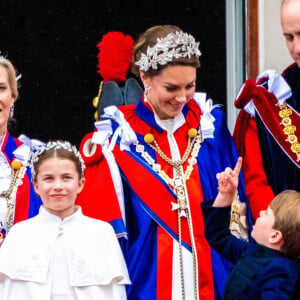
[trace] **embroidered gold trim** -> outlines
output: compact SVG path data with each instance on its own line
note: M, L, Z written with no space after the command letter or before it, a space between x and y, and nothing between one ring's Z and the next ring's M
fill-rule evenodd
M287 137L286 141L287 141L291 144L290 148L292 152L296 154L297 160L298 163L300 160L300 144L297 137L295 133L297 129L295 125L292 125L292 121L290 117L293 113L292 109L288 108L285 102L284 104L280 105L280 110L278 114L282 119L280 123L284 127L283 130L284 134L288 136Z

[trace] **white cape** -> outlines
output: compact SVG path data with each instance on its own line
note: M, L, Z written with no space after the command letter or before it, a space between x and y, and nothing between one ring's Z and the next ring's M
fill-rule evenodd
M63 220L51 214L41 207L39 215L31 219L19 223L13 226L0 249L0 300L15 300L19 299L26 300L51 300L51 277L49 273L51 260L53 256L55 247L58 237L62 239L66 253L69 277L69 281L75 293L76 299L101 300L99 299L119 300L126 299L125 284L130 284L129 278L126 266L118 241L110 224L84 216L80 208L71 216Z

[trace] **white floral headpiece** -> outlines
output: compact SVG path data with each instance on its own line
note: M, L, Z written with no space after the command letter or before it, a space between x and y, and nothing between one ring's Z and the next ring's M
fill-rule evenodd
M139 66L140 70L147 71L151 68L153 69L157 69L157 65L164 65L176 58L186 57L190 58L193 54L199 57L201 53L199 49L199 42L196 42L193 36L189 34L182 32L178 32L168 34L166 37L157 39L157 43L152 47L148 47L146 54L142 53L140 58L135 64Z
M31 159L31 163L30 167L31 167L32 178L34 178L36 173L35 174L34 164L38 161L41 154L48 150L55 149L55 150L63 148L64 149L68 151L73 153L79 160L80 161L82 174L84 174L85 165L80 153L75 146L71 145L69 142L65 141L49 141L45 146L41 148L32 155Z

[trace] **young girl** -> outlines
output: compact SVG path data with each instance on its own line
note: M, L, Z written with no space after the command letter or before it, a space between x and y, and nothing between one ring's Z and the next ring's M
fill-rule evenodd
M38 215L33 218L17 224L12 228L0 250L0 300L13 300L17 299L30 300L41 299L45 300L98 299L126 299L125 285L130 283L126 266L116 237L112 228L108 223L87 217L83 215L80 207L75 205L76 198L84 186L84 164L80 155L76 148L67 142L57 141L47 143L45 148L36 153L32 160L32 166L33 182L36 193L40 196L43 202Z

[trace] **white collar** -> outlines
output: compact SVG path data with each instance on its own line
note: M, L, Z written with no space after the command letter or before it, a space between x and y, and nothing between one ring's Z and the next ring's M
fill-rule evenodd
M82 212L81 207L76 205L75 208L75 212L71 215L63 219L63 220L59 217L51 213L47 210L46 210L44 206L42 205L39 210L39 216L45 220L50 222L57 223L65 223L63 224L69 223L78 219L79 217L80 219L83 215Z
M165 120L161 120L155 112L154 111L154 115L156 123L163 129L172 134L173 133L185 123L185 119L183 113L181 112L176 116L174 118Z

